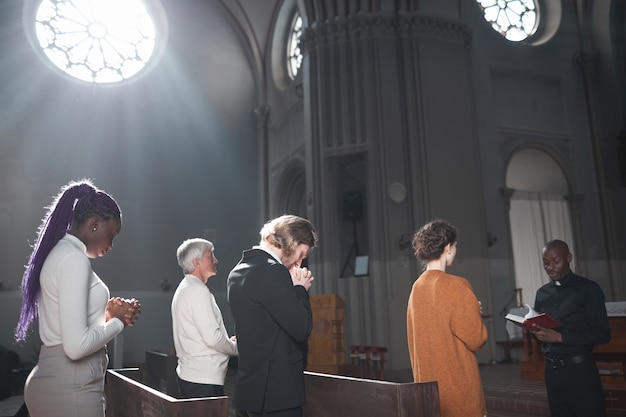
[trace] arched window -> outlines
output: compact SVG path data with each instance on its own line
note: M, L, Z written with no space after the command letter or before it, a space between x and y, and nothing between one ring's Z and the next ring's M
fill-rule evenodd
M151 58L155 49L156 29L152 18L141 0L42 0L36 12L36 34L39 45L49 60L58 68L73 77L83 81L95 83L114 83L128 79L142 71Z
M476 0L483 10L485 20L490 23L493 29L509 40L518 42L525 40L534 34L537 30L539 21L538 6L536 0Z
M303 58L299 43L302 32L302 26L303 24L301 15L297 12L294 16L289 36L289 40L287 46L287 64L289 76L292 80L296 78L302 63Z

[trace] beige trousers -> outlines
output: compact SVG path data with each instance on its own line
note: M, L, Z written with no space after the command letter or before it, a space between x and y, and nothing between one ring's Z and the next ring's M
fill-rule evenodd
M42 346L39 357L39 361L27 379L24 390L24 397L30 417L104 417L104 378L108 362L108 357L104 348L97 352L80 360L74 361L67 357L60 345L52 347Z

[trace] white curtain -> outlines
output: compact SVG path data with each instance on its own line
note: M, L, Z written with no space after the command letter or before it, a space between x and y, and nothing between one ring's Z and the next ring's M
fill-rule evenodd
M536 291L549 280L543 268L542 256L541 251L547 241L555 239L559 239L568 243L571 253L575 255L569 208L563 196L552 194L533 192L515 191L511 199L510 210L510 219L516 286L522 289L522 298L524 303L534 304ZM575 263L572 259L572 269Z

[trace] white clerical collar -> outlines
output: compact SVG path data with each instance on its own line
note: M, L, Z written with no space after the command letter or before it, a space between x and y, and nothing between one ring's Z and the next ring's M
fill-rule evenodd
M557 286L561 286L562 285L560 281L556 280L558 281L554 281L555 285Z
M278 255L274 252L268 247L257 245L258 246L253 246L253 249L259 249L264 251L269 254L274 258L280 263L282 264L282 262Z

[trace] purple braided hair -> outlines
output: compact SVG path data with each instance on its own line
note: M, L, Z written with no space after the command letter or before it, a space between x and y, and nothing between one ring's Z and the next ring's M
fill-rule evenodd
M21 288L23 297L20 317L15 332L15 340L19 342L25 340L29 329L32 323L37 316L37 304L40 293L40 273L45 260L58 241L70 230L73 225L79 226L91 217L97 217L105 221L112 219L121 220L121 210L113 198L103 191L96 188L90 180L86 179L78 181L73 181L64 186L49 207L47 212L38 229L37 238L23 276Z

